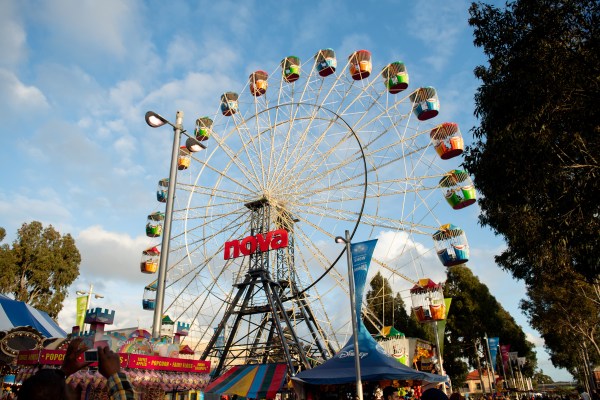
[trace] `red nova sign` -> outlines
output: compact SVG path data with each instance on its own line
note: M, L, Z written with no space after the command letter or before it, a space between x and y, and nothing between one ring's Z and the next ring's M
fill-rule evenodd
M241 240L242 241L236 240L226 242L224 248L224 259L236 258L242 256L248 256L256 252L265 252L289 246L288 245L288 232L283 229L279 229L267 233L266 235L262 234L259 234L255 236L249 236Z

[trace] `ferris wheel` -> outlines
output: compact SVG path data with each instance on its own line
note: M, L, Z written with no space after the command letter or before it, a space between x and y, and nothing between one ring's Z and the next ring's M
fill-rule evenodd
M163 312L189 330L188 344L205 357L219 360L219 369L233 362L256 363L286 359L295 365L318 362L341 348L350 331L347 266L343 258L344 248L333 241L347 229L355 241L381 237L372 265L413 284L427 274L427 268L443 269L442 249L451 262L460 263L468 254L453 252L453 246L461 246L462 231L454 225L445 230L443 215L473 203L474 195L468 176L446 160L462 153L462 137L456 124L435 120L441 105L434 87L410 85L406 65L398 60L375 67L369 51L360 50L340 59L332 49L322 49L305 61L289 55L270 71L253 71L243 89L226 91L216 100L217 112L197 119L195 136L209 145L206 151L195 153L181 151ZM159 251L155 246L144 253L145 262L155 261ZM168 182L160 179L156 199L164 199ZM152 292L157 285L149 284L144 306L152 309ZM149 226L153 227L165 217L154 213L149 216Z

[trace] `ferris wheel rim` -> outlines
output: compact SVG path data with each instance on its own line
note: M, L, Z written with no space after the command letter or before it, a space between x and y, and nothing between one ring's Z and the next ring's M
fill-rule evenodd
M362 166L362 193L360 207L356 214L356 219L350 232L350 239L353 238L360 224L366 203L368 186L368 174L369 172L363 144L359 136L349 123L340 115L336 112L328 107L318 104L303 101L282 103L265 108L254 114L249 118L244 121L245 123L259 116L260 115L279 108L290 107L306 106L315 108L319 110L323 110L331 115L329 121L340 120L356 142L360 151L360 159ZM284 298L288 300L299 298L311 289L329 274L346 252L345 246L326 269L315 279L307 286L304 287L293 296ZM218 299L224 303L229 304L230 293L225 290L221 290L223 297L219 294L212 294ZM192 196L189 196L186 208L186 214L184 218L186 225L185 231L187 232L188 213L190 209L191 201ZM195 185L203 171L208 166L207 162L203 163L194 183ZM212 292L212 286L208 284L204 287ZM231 129L231 132L239 130L237 125ZM216 148L210 155L209 159L217 152ZM186 240L186 252L189 256L188 244ZM215 183L213 187L217 187L218 183ZM225 141L227 135L221 140ZM279 122L282 124L288 121L284 121ZM238 149L238 153L242 151L242 149ZM218 180L222 179L221 175Z

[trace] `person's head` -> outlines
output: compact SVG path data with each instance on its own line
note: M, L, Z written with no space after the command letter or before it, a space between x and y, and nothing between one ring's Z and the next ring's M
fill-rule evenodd
M52 369L41 369L34 375L25 380L18 392L18 400L45 400L50 399L63 400L67 398L66 384L64 374L61 374L58 370Z
M400 398L398 394L398 389L391 386L389 386L383 389L383 396L384 400L397 400Z

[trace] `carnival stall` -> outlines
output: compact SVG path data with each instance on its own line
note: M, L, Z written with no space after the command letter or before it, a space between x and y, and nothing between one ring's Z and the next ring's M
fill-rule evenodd
M90 331L80 333L78 327L73 327L73 333L65 339L54 342L51 347L20 351L16 361L18 369L15 381L19 383L36 373L41 368L59 368L62 364L68 344L72 338L81 337L88 348L94 348L106 346L121 356L121 367L134 387L137 399L143 400L164 399L167 394L186 393L195 393L197 398L201 398L201 391L209 382L210 362L185 358L184 354L194 353L189 347L181 344L181 338L187 335L189 324L172 322L167 315L163 320L163 324L166 328L161 333L161 339L154 339L148 331L136 328L111 331L105 331L104 327L113 323L115 311L96 309L86 310L85 323L90 324ZM97 363L92 363L90 367L79 371L67 378L67 382L82 399L107 399L106 379L97 371Z
M358 334L361 376L364 394L389 386L397 387L400 392L412 392L414 397L418 397L421 386L426 383L441 383L447 381L447 377L417 370L400 363L397 359L387 353L371 336L361 322ZM295 389L300 399L309 399L313 393L335 393L345 390L353 393L356 380L353 337L349 339L346 345L332 358L317 367L301 372L291 379Z
M6 296L0 294L0 378L2 382L0 389L0 397L11 395L16 386L15 375L17 368L14 362L20 350L40 349L57 338L64 338L67 334L45 313L23 302L14 300Z

